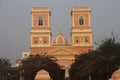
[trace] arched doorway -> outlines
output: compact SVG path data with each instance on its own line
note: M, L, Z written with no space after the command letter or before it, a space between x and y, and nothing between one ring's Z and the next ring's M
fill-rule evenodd
M49 73L45 70L41 70L39 71L38 71L35 77L35 80L51 80Z
M110 79L108 80L120 80L120 69L119 69L115 71L114 71Z

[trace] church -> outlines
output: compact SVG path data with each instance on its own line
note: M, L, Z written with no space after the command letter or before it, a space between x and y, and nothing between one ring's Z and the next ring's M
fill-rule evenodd
M70 43L69 39L64 36L64 34L60 33L57 34L55 38L52 39L52 32L51 30L52 26L50 26L51 11L50 11L49 7L33 7L31 12L32 22L30 34L30 52L23 52L23 58L27 57L29 55L43 54L47 54L53 56L58 59L57 63L64 69L66 68L64 67L70 66L74 61L75 55L83 54L92 50L92 36L91 21L90 17L91 9L87 6L83 6L79 7L73 7L71 10L70 15L72 20L71 27L71 33L67 33L71 35L71 41ZM54 13L53 14L54 16Z

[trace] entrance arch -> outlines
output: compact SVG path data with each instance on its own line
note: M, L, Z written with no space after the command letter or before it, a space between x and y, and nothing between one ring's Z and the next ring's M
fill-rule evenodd
M49 74L46 70L42 70L38 71L35 77L35 80L50 80L51 78Z
M118 70L114 71L110 79L108 80L120 80L120 67Z

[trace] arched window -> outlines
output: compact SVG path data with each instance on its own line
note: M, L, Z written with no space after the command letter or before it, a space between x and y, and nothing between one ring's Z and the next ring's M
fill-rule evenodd
M84 20L83 16L80 16L79 19L79 25L84 25Z
M38 25L41 26L43 25L43 18L40 16L38 20Z

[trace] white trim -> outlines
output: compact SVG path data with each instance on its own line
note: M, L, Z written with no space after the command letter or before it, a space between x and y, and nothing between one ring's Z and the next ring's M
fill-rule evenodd
M33 23L34 19L32 14L32 21L31 19L32 23L32 28L34 25L33 26L34 21Z
M74 26L75 25L74 22L74 15L72 15L72 25Z
M89 20L88 18L89 24L89 26L91 26L91 22L90 13L88 16Z
M48 21L47 19L48 23L48 27L50 27L50 17L48 13Z

